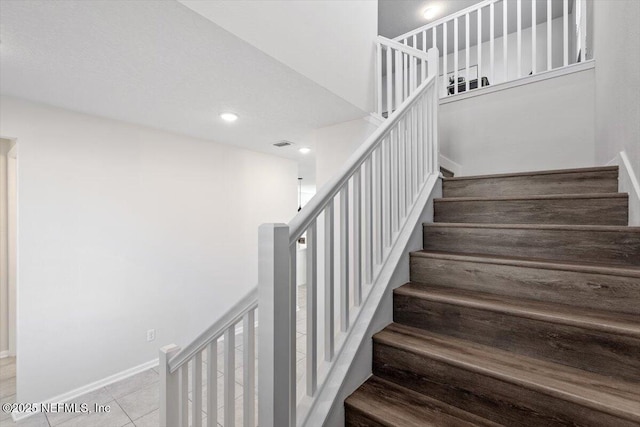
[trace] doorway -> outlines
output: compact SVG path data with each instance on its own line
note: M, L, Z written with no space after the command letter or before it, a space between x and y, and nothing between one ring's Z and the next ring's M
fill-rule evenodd
M0 358L16 357L16 276L17 258L16 243L17 221L17 151L16 140L0 138Z

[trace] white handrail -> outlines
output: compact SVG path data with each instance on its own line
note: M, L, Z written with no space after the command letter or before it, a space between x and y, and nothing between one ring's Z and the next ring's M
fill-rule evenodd
M170 372L174 372L179 368L190 360L198 353L203 351L209 343L219 338L224 334L226 330L240 322L246 313L256 308L258 304L258 288L257 285L232 307L219 319L196 338L189 344L168 360Z
M378 36L377 41L382 44L393 48L409 55L419 58L423 60L428 60L428 56L426 52L421 51L398 42L394 39L389 39L382 36Z
M496 3L504 0L485 0L480 2L454 13L446 16L437 20L433 21L418 28L403 34L392 39L397 42L401 41L418 34L431 29L446 22L450 21L456 18L464 16L468 13L476 11L480 9L493 3Z
M334 177L327 182L289 223L290 235L289 243L292 244L303 234L313 220L319 216L327 205L329 201L333 199L344 185L352 176L354 172L358 169L377 147L383 138L382 137L397 123L399 119L416 101L416 100L425 89L429 85L435 80L435 76L430 76L410 97L406 99L402 106L398 109L360 145Z

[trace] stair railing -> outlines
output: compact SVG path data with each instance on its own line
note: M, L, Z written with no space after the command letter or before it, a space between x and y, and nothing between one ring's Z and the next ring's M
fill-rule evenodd
M255 426L255 382L256 378L255 365L256 358L255 343L256 339L255 326L255 317L258 304L258 291L255 287L209 328L183 349L175 345L166 346L160 349L159 365L160 383L160 426L165 427L200 427L204 425L208 427L217 427L218 418L219 400L223 401L223 420L234 420L224 425L234 425L236 417L236 360L239 351L236 347L236 334L242 333L242 398L242 416L244 425ZM223 392L222 400L218 398L219 371L223 372L222 378ZM218 357L222 352L222 363L218 364ZM241 333L238 327L242 323Z
M442 54L442 72L441 97L456 94L485 86L508 82L539 73L565 67L587 59L587 17L586 0L576 0L572 12L574 17L570 23L569 0L531 0L530 19L526 18L531 30L526 35L529 41L523 42L524 25L522 0L485 0L399 36L394 39L397 43L423 51L438 46ZM546 31L546 37L538 37L538 30ZM538 19L539 8L545 14ZM562 19L554 26L553 19ZM402 62L406 64L408 60L405 54ZM398 79L407 79L401 73Z
M234 426L241 415L243 426L256 426L255 406L258 402L258 424L262 427L292 427L303 424L313 404L327 404L314 400L344 347L345 339L354 326L361 307L370 291L423 187L429 178L439 173L437 124L438 120L438 52L435 48L423 53L387 40L380 40L379 49L404 52L422 63L419 79L414 69L409 91L398 98L389 117L356 151L333 179L325 185L289 224L264 224L259 229L259 284L245 296L219 320L183 349L175 345L162 347L159 359L160 385L160 425L164 427L215 427L217 422L226 426ZM307 268L306 298L301 311L305 318L304 361L297 363L297 288L296 255L301 236L305 239ZM242 360L242 398L236 382L236 360ZM260 332L256 350L256 310ZM236 337L242 334L242 347L236 348ZM303 377L304 387L298 390L298 376ZM218 384L221 380L223 393L218 397ZM323 292L321 300L317 292L321 284ZM218 408L222 408L223 420L219 420ZM298 363L304 363L304 370L298 368ZM236 403L242 407L236 414Z
M330 371L342 348L341 344L354 326L359 311L394 243L422 187L433 174L438 174L437 112L438 108L438 49L430 49L426 56L411 52L417 58L424 59L428 77L397 107L395 111L354 153L336 176L322 188L289 224L263 224L259 230L259 391L259 426L264 427L291 427L303 424L309 409L308 403L297 413L299 400L313 400L317 395L322 379L320 373ZM304 342L305 366L302 374L296 362L296 261L298 240L304 235L306 247L306 326ZM303 377L304 393L298 393L296 380L299 374ZM323 291L320 299L318 291L320 285Z
M378 35L377 44L377 93L377 114L383 117L387 117L401 105L420 85L427 77L427 53Z

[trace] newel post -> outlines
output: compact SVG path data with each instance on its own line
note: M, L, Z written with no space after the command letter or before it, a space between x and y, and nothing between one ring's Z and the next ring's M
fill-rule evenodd
M260 427L295 427L296 386L295 379L295 244L291 252L289 246L289 227L284 224L263 224L259 228L258 302L259 323L258 393L258 414Z
M172 344L159 349L160 395L159 409L160 421L160 427L174 427L180 425L179 414L179 396L180 392L179 371L171 373L169 367L169 361L181 348Z

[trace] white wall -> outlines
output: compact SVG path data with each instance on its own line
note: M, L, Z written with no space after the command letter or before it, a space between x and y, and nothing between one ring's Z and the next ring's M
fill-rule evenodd
M604 164L617 157L621 151L625 151L635 174L636 181L640 181L640 26L640 3L636 0L621 0L615 1L595 0L593 4L594 12L594 24L593 39L596 64L595 82L596 136L595 155L598 162Z
M358 119L323 128L316 129L308 138L315 144L316 156L316 186L318 190L334 175L347 160L356 149L360 145L376 130L378 126L367 119Z
M596 162L594 154L595 140L594 131L595 95L594 91L595 73L593 69L582 71L509 89L441 104L439 114L439 135L441 154L462 166L462 175L470 175L594 166Z
M303 0L291 1L285 0L263 1L244 0L222 1L178 0L183 4L324 87L366 112L373 111L375 40L377 36L378 0L355 0L325 1Z
M157 358L159 346L174 343L184 346L257 283L257 226L264 222L287 222L296 213L296 162L288 160L138 126L3 97L0 106L0 135L16 137L20 150L18 160L19 229L18 338L18 401L38 402ZM147 343L146 329L156 328L157 340Z

